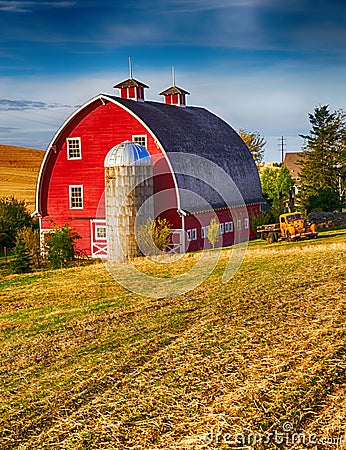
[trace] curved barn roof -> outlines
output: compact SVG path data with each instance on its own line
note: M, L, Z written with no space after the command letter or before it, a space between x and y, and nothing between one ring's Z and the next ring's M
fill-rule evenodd
M190 153L208 159L220 167L231 177L246 203L254 203L263 201L258 171L252 156L246 145L233 128L224 121L204 108L198 107L179 107L151 101L137 102L107 95L107 97L121 104L131 111L145 123L155 135L163 147L169 159L169 153L173 152L186 154ZM214 206L223 205L223 201L214 189L200 181L204 177L198 177L198 173L202 173L206 167L195 167L196 179L190 176L180 175L174 166L178 188L188 191L196 192Z
M207 168L210 172L209 177L205 177L206 165L196 163L191 174L187 175L184 166L185 160L184 155L189 154L201 157L213 162L215 167L219 166L234 182L246 203L253 203L264 202L257 168L250 152L245 144L233 128L217 116L202 107L179 107L151 101L139 102L104 94L100 94L83 105L68 118L57 131L48 147L39 175L36 194L37 204L37 212L41 212L40 193L46 167L49 162L51 154L55 152L55 144L75 117L81 114L87 114L88 108L98 102L102 103L110 101L121 106L140 120L154 137L168 159L174 173L176 187L179 191L179 207L188 211L199 208L195 200L186 196L186 192L193 192L200 196L215 208L225 206L224 199L220 197L217 183L220 173L212 167ZM239 195L234 195L232 200L226 204L238 204ZM205 182L206 178L215 180L210 186ZM172 157L179 154L181 158ZM235 190L230 186L229 191ZM219 182L225 184L224 179Z

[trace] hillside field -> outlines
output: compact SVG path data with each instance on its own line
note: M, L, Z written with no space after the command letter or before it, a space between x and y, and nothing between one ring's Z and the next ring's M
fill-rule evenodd
M322 232L317 240L295 243L280 242L270 245L262 241L251 242L241 267L230 282L223 284L221 278L230 249L223 249L219 263L209 279L194 290L177 297L156 299L138 296L126 290L110 277L102 263L22 275L7 275L4 261L0 266L0 313L1 351L0 386L0 449L222 449L236 448L277 449L346 449L346 230ZM167 272L184 270L195 264L199 254L186 255L179 261L162 269L161 276L167 276ZM152 266L144 259L136 264L144 270L152 270Z
M25 200L29 211L32 212L35 210L35 197L36 185L40 166L45 152L41 150L5 145L0 145L0 197L14 197L20 200Z

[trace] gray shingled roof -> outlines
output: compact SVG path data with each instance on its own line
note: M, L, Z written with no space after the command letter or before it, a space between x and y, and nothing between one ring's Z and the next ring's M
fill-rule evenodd
M231 177L241 193L246 203L254 203L263 200L258 171L252 156L245 144L233 128L221 119L204 108L196 107L179 107L152 101L140 102L108 96L120 103L137 115L154 133L166 151L168 156L171 151L183 154L190 153L210 160L219 166ZM185 189L197 193L215 207L223 205L223 201L214 189L202 182L198 182L199 174L203 175L206 170L205 164L200 167L195 166L194 170L197 180L189 176L176 174L176 177L179 189ZM192 206L186 196L182 195L182 208ZM176 173L183 165L184 157L173 168ZM237 203L235 195L233 202Z

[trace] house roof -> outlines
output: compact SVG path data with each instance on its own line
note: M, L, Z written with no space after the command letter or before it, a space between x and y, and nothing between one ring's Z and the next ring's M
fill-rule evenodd
M291 176L296 182L300 180L300 176L301 166L299 162L303 157L303 152L290 152L285 154L285 158L284 159L283 164L289 171Z
M182 200L181 207L199 207L197 197L192 200L188 192L194 193L203 198L213 206L223 206L224 200L217 191L224 191L226 181L217 170L217 166L221 167L228 176L232 179L246 203L253 203L263 200L258 171L252 156L246 145L232 127L212 113L201 107L188 107L182 108L157 102L138 102L111 96L107 96L131 111L144 122L155 135L166 152L174 171ZM194 159L193 176L186 174L189 170L186 166L186 154L202 157ZM232 203L237 203L239 199L233 185L228 187ZM214 165L206 165L202 158L211 161ZM172 152L176 153L179 157L169 158ZM210 177L206 179L214 182L205 181L208 170Z

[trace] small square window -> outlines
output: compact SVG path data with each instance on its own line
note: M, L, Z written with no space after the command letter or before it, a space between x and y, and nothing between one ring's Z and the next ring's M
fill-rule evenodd
M229 223L229 231L232 232L233 232L233 223L231 220Z
M220 233L221 235L224 234L224 223L220 223L219 226Z
M147 136L145 135L133 135L132 138L132 142L139 145L144 147L147 148Z
M82 159L81 150L81 139L79 138L68 138L67 141L67 152L68 160L78 159Z
M71 185L73 186L69 186L70 207L72 209L83 209L83 186L81 185Z
M96 238L99 239L106 239L106 227L102 226L96 226Z
M244 228L247 229L249 228L249 220L250 219L246 218L244 220Z

